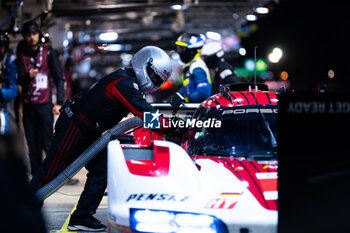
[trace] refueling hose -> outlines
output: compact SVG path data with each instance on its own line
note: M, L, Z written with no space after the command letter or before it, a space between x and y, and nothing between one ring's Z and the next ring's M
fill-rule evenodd
M132 118L128 119L119 123L115 126L104 133L91 145L76 159L68 166L56 177L51 181L36 192L36 195L39 200L42 201L44 200L56 191L66 183L70 179L76 174L92 159L101 151L106 147L111 139L115 137L120 135L126 131L131 129L142 125L142 120L136 116Z

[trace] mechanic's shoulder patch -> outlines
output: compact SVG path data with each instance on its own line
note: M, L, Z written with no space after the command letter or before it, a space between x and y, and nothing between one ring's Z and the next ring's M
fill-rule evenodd
M139 90L139 86L135 83L133 83L133 87L137 90Z

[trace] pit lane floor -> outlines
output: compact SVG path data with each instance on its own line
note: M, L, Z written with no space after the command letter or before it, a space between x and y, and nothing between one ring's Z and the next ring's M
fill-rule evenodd
M73 233L78 231L70 231L66 228L69 222L70 215L74 210L84 186L86 179L87 170L83 169L73 177L79 180L79 183L72 185L65 185L45 200L42 210L43 215L45 220L48 233ZM98 219L104 224L107 225L107 198L108 197L104 196L102 201L94 216Z

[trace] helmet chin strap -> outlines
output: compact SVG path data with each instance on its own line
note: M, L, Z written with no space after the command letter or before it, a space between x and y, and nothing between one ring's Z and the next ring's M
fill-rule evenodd
M200 56L200 51L198 52L197 53L192 60L193 61L199 58Z

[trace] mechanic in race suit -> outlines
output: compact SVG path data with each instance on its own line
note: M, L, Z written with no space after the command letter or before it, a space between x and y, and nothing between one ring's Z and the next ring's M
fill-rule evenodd
M201 51L201 55L209 69L214 69L215 73L214 80L212 84L212 94L219 93L220 85L223 84L230 84L239 82L239 81L232 66L224 59L224 53L222 45L216 41L210 41L204 45Z
M85 93L76 98L69 104L64 104L60 115L55 126L55 135L47 157L44 162L37 175L32 178L31 185L37 190L41 188L55 177L84 151L89 146L100 137L103 132L113 127L130 112L142 119L144 111L156 111L144 98L143 93L147 94L152 93L158 89L170 76L172 72L172 66L169 56L160 48L153 46L146 46L135 54L131 61L132 67L122 68L106 76L100 80ZM93 216L104 194L107 184L107 150L105 148L85 166L88 171L87 180L76 209L72 215L68 227L69 230L101 231L105 229L105 226Z
M0 68L1 66L0 73L0 135L9 135L9 124L8 115L7 104L10 99L14 99L18 95L17 80L17 67L14 62L11 61L7 53L9 46L10 41L7 33L0 29Z
M178 92L185 98L186 102L201 102L207 99L211 94L211 80L210 76L209 71L204 61L201 59L200 54L201 49L204 43L204 36L202 35L188 33L184 33L179 36L176 42L176 50L179 54L182 61L185 64L183 72L183 86Z
M47 45L42 44L40 38L40 30L38 25L34 21L30 21L23 24L21 30L24 41L19 42L17 47L18 75L18 83L22 86L23 104L23 124L28 145L32 176L36 173L42 163L42 157L43 149L47 155L53 136L53 114L59 114L59 110L64 101L64 82L63 75L57 52ZM53 84L52 79L56 85L57 97L57 104L52 104L52 92Z

